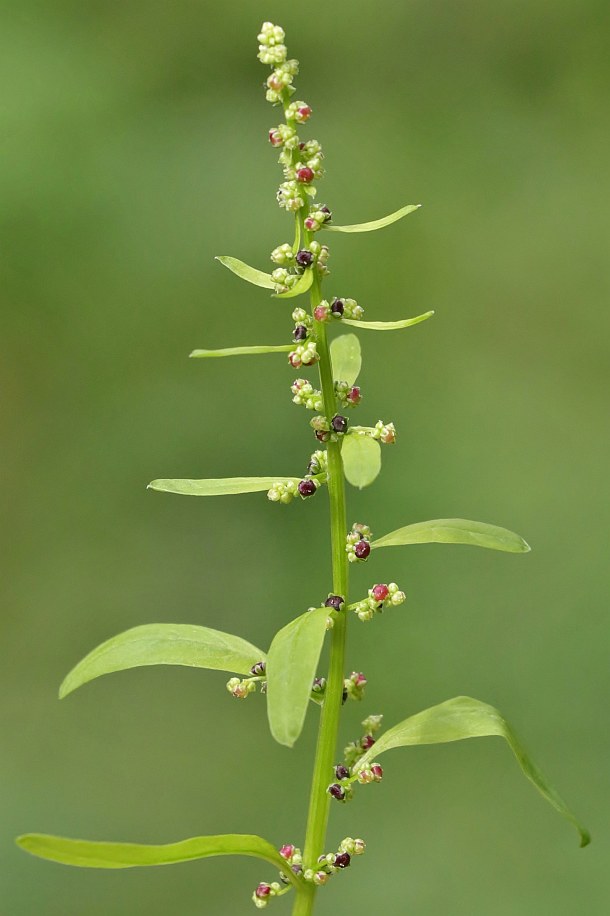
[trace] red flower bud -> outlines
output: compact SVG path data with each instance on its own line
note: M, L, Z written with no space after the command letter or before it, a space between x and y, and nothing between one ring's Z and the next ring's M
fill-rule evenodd
M389 590L387 585L383 584L378 584L373 587L372 592L372 597L377 601L383 601L387 598L389 594Z
M313 170L307 167L302 167L297 172L297 178L299 182L305 183L309 183L313 181L315 176Z

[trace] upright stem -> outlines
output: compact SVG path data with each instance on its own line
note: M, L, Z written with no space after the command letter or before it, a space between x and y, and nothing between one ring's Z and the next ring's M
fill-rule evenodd
M320 722L312 782L303 860L305 868L313 868L324 849L331 798L326 790L331 782L343 695L346 630L346 612L336 615L331 637L329 672ZM348 601L348 565L345 543L347 529L345 491L340 441L329 441L327 446L329 500L333 591ZM315 321L320 376L325 414L329 422L335 413L337 406L325 323ZM298 893L292 916L311 916L315 900L315 885L309 885L305 890ZM319 279L315 276L311 292L312 311L321 299Z

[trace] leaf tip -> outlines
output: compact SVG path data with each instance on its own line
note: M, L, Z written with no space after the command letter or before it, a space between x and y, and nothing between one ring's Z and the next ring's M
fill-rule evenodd
M591 836L589 831L584 828L580 827L579 829L580 837L580 848L584 848L591 843Z

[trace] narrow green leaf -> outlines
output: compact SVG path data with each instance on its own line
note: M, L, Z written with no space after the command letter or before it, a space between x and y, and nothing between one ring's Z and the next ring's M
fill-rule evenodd
M161 665L177 665L226 671L248 674L255 663L265 658L265 653L239 637L202 626L171 624L152 624L135 627L119 634L98 646L76 665L68 674L60 687L60 699L85 683L103 675L118 671L142 666Z
M417 324L429 318L434 315L434 311L429 311L413 318L389 322L379 321L364 321L348 319L343 319L341 323L365 329L384 331L406 328Z
M534 785L540 793L557 811L574 825L580 834L581 846L586 846L590 841L590 834L579 823L555 790L550 786L540 771L528 756L509 725L495 708L473 698L460 696L425 710L405 720L381 735L373 747L360 758L357 765L358 771L386 751L396 747L445 743L477 737L500 736L506 740L514 754L524 774Z
M327 224L322 225L324 230L330 231L354 233L373 231L389 225L397 221L420 208L421 204L416 205L408 205L380 219L364 223L344 226L339 226Z
M279 293L274 293L275 298L285 299L295 297L308 291L312 285L313 281L313 269L306 269L297 282L289 289L285 292Z
M188 355L192 358L215 358L240 355L252 355L274 353L287 352L293 349L293 345L263 345L259 346L251 346L235 347L211 350L203 349L198 349L193 351Z
M345 476L349 483L361 489L371 484L379 474L381 467L381 451L379 443L367 435L352 433L344 437L341 451Z
M270 488L279 481L293 481L297 486L301 478L271 477L237 477L235 478L190 480L192 479L158 479L151 482L147 487L153 490L184 495L207 496L232 495L262 491Z
M313 682L326 631L326 622L329 612L328 608L323 607L307 612L289 623L276 634L269 649L267 660L267 705L269 722L272 735L280 744L292 747L302 731Z
M442 543L463 544L516 553L524 553L530 551L530 547L524 539L508 529L480 522L463 519L436 519L406 526L390 533L372 542L372 548L429 543Z
M39 857L66 865L90 868L119 869L143 866L154 866L170 864L223 855L239 855L260 858L283 871L297 887L298 881L285 866L285 862L274 847L259 836L233 834L190 838L179 842L161 845L148 845L128 843L86 841L41 834L28 834L17 838L16 843L21 849Z
M346 381L350 386L354 384L360 372L362 361L360 342L355 334L343 334L334 339L330 345L330 352L334 381Z
M239 277L256 286L274 290L276 285L269 274L252 267L237 259L229 256L217 256L216 259L224 266Z

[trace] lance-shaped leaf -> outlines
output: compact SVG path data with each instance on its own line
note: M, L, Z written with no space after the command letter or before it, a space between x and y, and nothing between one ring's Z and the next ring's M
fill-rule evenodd
M380 219L364 223L342 226L324 224L323 229L330 231L354 233L373 231L389 225L397 221L420 208L421 204L415 205L408 205Z
M281 293L275 293L273 297L284 299L295 297L308 291L312 285L313 281L313 269L307 269L292 287L286 291Z
M275 289L276 284L269 274L252 267L241 261L230 256L217 256L216 259L224 266L239 277L254 285L264 288L271 289Z
M103 675L136 667L156 665L177 665L234 672L247 675L254 663L265 659L265 653L239 637L202 626L171 624L152 624L135 627L117 635L95 648L70 671L60 687L60 699L85 683Z
M505 528L466 519L436 519L412 524L396 530L372 542L372 548L429 543L441 543L462 544L481 547L515 553L526 553L531 549L525 540L515 533Z
M334 381L346 381L350 386L354 384L360 372L362 361L360 342L355 334L343 334L334 339L330 345L330 353Z
M357 763L357 770L361 769L386 751L396 747L447 743L476 737L499 736L506 740L514 754L524 774L534 785L540 793L559 813L573 824L579 832L582 846L586 846L590 841L590 834L579 823L558 794L549 784L540 771L528 756L509 725L495 707L469 697L460 696L425 710L405 720L382 734L373 747L366 752Z
M381 451L379 443L368 435L354 433L344 436L341 453L343 461L343 467L346 478L350 484L361 489L371 484L379 474L381 467Z
M128 843L87 841L42 834L26 834L16 839L18 846L33 855L62 864L88 868L119 869L143 866L154 866L170 864L223 855L239 855L260 858L283 871L296 887L300 885L299 881L273 846L259 836L231 834L225 835L194 837L175 843L160 845L149 845Z
M317 666L324 639L329 608L322 607L307 612L289 623L276 634L268 652L266 672L267 678L267 705L269 722L272 735L280 744L292 747L302 731Z
M434 311L429 311L413 318L387 322L383 321L364 321L348 319L342 319L342 323L365 329L384 331L394 330L406 328L417 324L429 318L434 315Z
M192 358L216 358L240 355L253 355L273 353L287 352L293 349L293 345L254 345L210 350L204 349L198 349L193 351L188 355Z
M301 478L277 477L245 477L209 479L157 479L148 484L149 489L183 495L206 496L232 495L262 491L270 488L279 481L291 481L297 486Z

